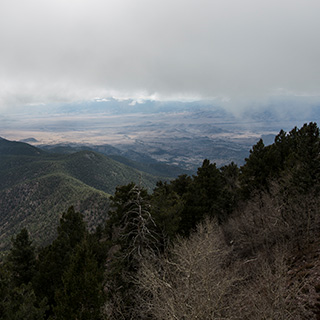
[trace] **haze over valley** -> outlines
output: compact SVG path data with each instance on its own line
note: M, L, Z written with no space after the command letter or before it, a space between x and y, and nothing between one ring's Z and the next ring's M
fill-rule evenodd
M111 98L102 100L97 99L80 103L32 106L27 109L21 109L6 113L0 120L0 136L11 140L24 141L40 147L51 149L58 145L81 148L86 146L106 154L123 156L139 162L151 162L155 161L172 165L177 165L182 168L194 171L202 164L203 159L208 158L219 166L225 165L233 161L239 165L244 164L244 159L248 156L250 148L262 137L266 145L272 143L275 136L281 129L288 130L295 126L300 126L304 123L319 119L319 113L316 104L310 105L308 101L305 107L300 109L295 106L285 105L283 101L279 101L275 106L270 105L262 109L256 108L244 110L239 113L235 113L215 104L211 101L175 102L144 101L139 103L131 99L121 101ZM280 114L277 108L284 105Z

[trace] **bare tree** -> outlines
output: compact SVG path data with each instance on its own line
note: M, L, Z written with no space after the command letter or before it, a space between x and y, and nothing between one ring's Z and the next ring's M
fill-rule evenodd
M316 319L310 308L315 303L308 301L304 293L308 286L315 287L306 276L310 273L304 270L301 277L298 271L294 269L290 261L294 257L304 254L310 250L310 244L314 242L319 235L319 200L311 189L309 194L287 193L279 184L273 183L272 187L269 192L259 194L238 211L223 227L226 240L233 245L232 260L237 264L235 268L243 280L239 283L238 294L234 296L233 313L239 315L240 319ZM303 263L300 262L299 268L304 269Z
M125 241L128 245L125 254L131 259L140 260L145 250L153 250L157 249L154 245L157 241L155 230L156 225L151 215L149 202L144 199L142 195L142 187L136 185L129 191L129 200L127 203L127 208L124 212L122 220L122 227L120 231L120 239Z
M114 202L116 210L114 210L115 223L111 225L112 231L112 240L114 244L109 251L109 257L106 269L106 283L105 290L107 291L108 297L105 307L105 313L109 319L136 319L135 314L135 294L141 290L135 285L136 275L140 267L140 264L146 254L155 254L157 251L157 242L156 225L150 213L149 197L146 190L139 186L134 184L130 184L119 189L114 198Z
M320 230L320 217L319 212L320 204L319 197L315 196L313 190L310 190L309 194L289 193L282 189L278 183L273 183L269 192L259 193L243 206L238 209L223 227L224 232L227 242L233 242L234 251L239 255L246 256L254 255L261 250L269 250L275 245L283 244L300 247L307 246L310 241L314 241L318 237Z
M306 279L302 278L297 281L291 278L287 261L288 249L285 245L275 246L272 251L267 252L261 252L253 258L236 262L238 263L237 271L242 275L242 280L239 284L237 292L233 294L232 305L231 303L232 313L236 319L246 319L250 320L261 319L293 320L298 319L312 319L312 312L308 311L304 302L298 299L302 292L306 284Z
M136 305L140 307L137 313L141 318L162 320L167 319L173 320L178 319L246 319L250 320L263 319L291 320L300 319L316 319L303 299L303 292L307 283L305 277L292 277L288 260L292 247L282 242L266 249L262 247L249 255L238 255L233 252L239 248L226 245L220 228L215 221L206 221L198 227L197 231L188 239L180 239L164 257L156 259L145 259L139 273L138 284L142 290L138 296L139 301Z
M139 286L143 288L144 296L140 296L140 312L145 315L150 315L155 319L191 319L227 319L228 311L230 303L229 298L233 287L238 279L232 271L232 268L226 268L225 264L229 249L224 243L218 226L216 222L206 221L198 227L197 232L191 235L190 239L179 239L172 249L171 252L161 259L151 260L145 260L140 272L139 282Z

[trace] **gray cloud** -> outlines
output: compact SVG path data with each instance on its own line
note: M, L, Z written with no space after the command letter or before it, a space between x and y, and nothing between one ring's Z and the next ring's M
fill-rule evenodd
M316 0L271 0L267 1L247 0L72 0L60 0L1 0L0 5L0 109L17 104L42 103L88 99L98 97L117 96L138 98L152 96L160 99L177 98L216 98L227 101L254 101L278 94L299 95L320 95L320 19L320 2Z

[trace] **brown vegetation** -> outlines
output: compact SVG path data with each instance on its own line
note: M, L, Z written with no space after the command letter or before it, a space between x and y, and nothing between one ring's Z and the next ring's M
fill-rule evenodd
M180 239L160 258L145 258L137 280L142 292L137 296L139 309L137 312L141 318L164 319L284 319L319 319L319 278L320 274L319 249L319 217L318 210L320 202L313 192L308 195L298 195L287 197L278 185L273 185L271 192L261 192L244 206L224 226L219 226L216 221L207 220L198 226L197 231L191 235L189 239Z

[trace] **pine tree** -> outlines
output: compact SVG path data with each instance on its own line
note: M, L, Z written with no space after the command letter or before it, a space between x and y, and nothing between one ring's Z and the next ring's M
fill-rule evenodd
M5 263L0 266L0 319L7 320L18 320L22 319L31 320L45 320L45 313L48 307L46 298L39 302L32 287L32 283L27 280L29 284L21 283L21 277L15 278L12 273L12 269L9 264ZM17 286L17 282L21 284Z
M18 287L23 284L28 284L33 278L35 274L35 267L36 263L35 254L35 250L29 237L28 231L24 227L16 237L12 239L12 247L7 257L8 267L12 275L12 279L14 286Z
M9 288L10 284L10 277L9 273L7 269L4 265L0 265L0 319L5 319L6 307L6 303L7 303L10 290Z
M219 169L217 168L215 163L210 163L209 159L204 159L202 166L198 170L187 190L183 197L185 204L182 212L180 225L178 230L180 234L188 236L192 230L196 227L199 222L203 221L206 216L216 217L221 221L225 215L225 182Z
M102 319L101 309L104 301L102 287L102 273L101 269L99 270L97 262L86 240L85 240L77 246L69 264L62 277L63 286L56 291L55 296L57 302L57 306L54 309L57 318L62 320L64 319L68 320L72 319L85 320L97 320Z
M41 298L46 297L51 308L55 305L55 291L59 289L63 286L62 275L69 266L71 257L76 246L83 241L86 235L86 227L81 214L75 211L73 207L70 207L66 212L62 214L58 228L58 236L51 245L42 249L39 254L39 274L35 282L35 290L37 295Z
M184 207L184 202L182 197L183 193L179 194L176 190L175 186L171 183L163 182L158 182L156 187L152 195L151 204L152 216L154 217L158 230L159 235L161 235L160 242L163 250L167 243L175 238L180 225L182 211Z
M241 167L241 173L240 180L243 194L247 199L252 193L252 192L258 189L263 189L267 188L267 179L269 175L268 163L267 158L267 149L264 144L261 138L253 147L250 151L249 158L244 159L246 160L245 165Z
M45 320L45 313L48 308L47 306L46 299L43 299L39 304L32 288L31 282L28 285L24 284L18 287L13 288L9 288L6 298L2 306L3 308L1 319L6 320Z
M293 173L292 178L293 178L292 182L299 190L299 192L306 193L310 191L310 188L312 188L319 184L320 176L320 136L319 129L316 123L303 124L305 125L299 130L292 130L291 136L296 140L295 143L296 147L295 152L295 166L291 173Z

